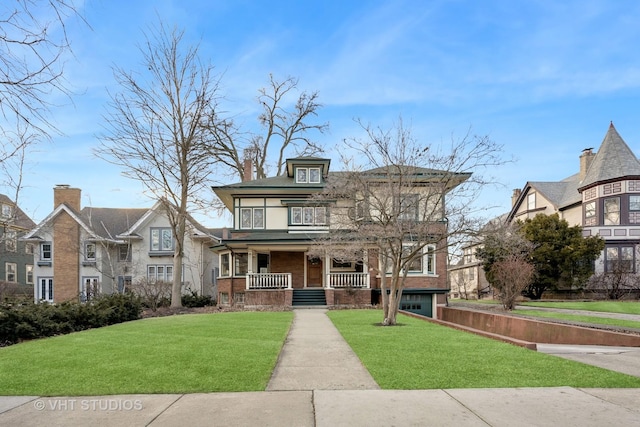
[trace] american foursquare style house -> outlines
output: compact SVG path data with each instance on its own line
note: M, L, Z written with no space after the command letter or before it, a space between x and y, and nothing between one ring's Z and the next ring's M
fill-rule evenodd
M289 306L319 304L328 306L378 303L380 296L380 270L376 253L363 242L362 249L365 254L358 262L332 257L330 252L320 256L314 246L331 227L339 227L338 221L332 221L332 204L313 197L323 190L327 177L341 172L329 172L330 160L316 157L300 157L287 159L285 175L251 180L250 166L244 182L214 187L213 191L233 215L233 226L223 234L220 244L212 248L219 256L218 298L219 304L254 306ZM426 247L422 256L411 265L399 308L429 316L435 316L437 302L443 302L447 290L447 255L446 242L441 242Z

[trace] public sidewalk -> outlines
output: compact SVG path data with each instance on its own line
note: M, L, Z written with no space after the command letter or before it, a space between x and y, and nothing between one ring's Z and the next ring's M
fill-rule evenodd
M248 426L423 426L427 425L450 426L600 426L614 424L624 426L640 426L640 393L638 389L577 389L569 387L542 388L414 390L380 390L327 317L323 309L295 310L294 322L267 390L263 392L108 396L42 398L30 396L0 397L0 425L13 426Z

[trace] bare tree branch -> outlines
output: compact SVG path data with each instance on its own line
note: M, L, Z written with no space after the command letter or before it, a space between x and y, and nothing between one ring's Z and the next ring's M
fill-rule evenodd
M207 200L203 199L214 165L215 159L210 156L211 148L217 141L213 128L224 128L225 124L218 121L219 81L212 65L204 64L199 59L198 46L187 47L183 40L184 32L176 29L170 30L160 24L146 33L146 43L140 48L145 68L141 73L128 72L120 68L115 68L115 75L122 91L112 95L106 122L106 131L101 137L102 144L95 152L99 157L124 168L123 175L143 183L155 200L161 200L172 227L176 244L174 256L174 278L172 294L172 307L181 306L181 278L183 249L189 209L205 206Z

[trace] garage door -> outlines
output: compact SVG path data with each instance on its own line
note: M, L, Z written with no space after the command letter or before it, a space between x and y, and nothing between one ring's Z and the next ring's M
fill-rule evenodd
M433 295L429 294L404 294L403 292L400 305L400 309L429 317L433 317L432 314L432 299Z

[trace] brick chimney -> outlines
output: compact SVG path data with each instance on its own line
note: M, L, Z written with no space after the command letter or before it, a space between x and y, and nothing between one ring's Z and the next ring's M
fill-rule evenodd
M515 205L521 194L521 189L518 188L513 190L512 197L511 196L512 207L515 206Z
M59 184L54 187L54 209L58 207L61 204L66 204L77 212L79 212L81 208L81 189L77 188L72 188L66 184Z
M243 163L243 182L251 181L254 179L253 176L253 167L251 159L245 159Z
M582 151L582 155L580 157L580 181L583 181L586 176L588 170L596 154L593 152L593 148L587 148Z

